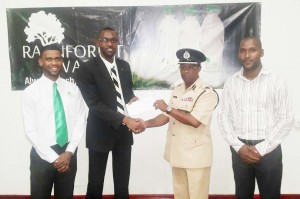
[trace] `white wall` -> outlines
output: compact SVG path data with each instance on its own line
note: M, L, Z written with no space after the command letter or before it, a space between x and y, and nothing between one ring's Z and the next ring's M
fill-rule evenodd
M29 153L31 147L24 134L21 114L20 99L22 91L11 91L10 76L10 66L8 50L6 8L78 6L112 6L145 5L202 3L223 3L246 2L244 1L216 1L176 0L130 0L124 1L114 0L42 0L38 1L32 0L18 0L10 1L6 0L0 4L0 42L2 46L0 64L1 69L0 78L0 125L1 129L0 150L0 195L29 194ZM276 0L270 1L262 0L262 22L261 26L263 46L265 50L265 56L262 61L275 71L281 73L288 81L294 103L296 121L300 121L300 96L300 92L298 91L300 66L300 38L300 0ZM142 134L134 136L135 140L132 157L132 171L129 191L133 194L172 194L172 185L170 169L163 157L166 127L148 130ZM229 148L222 138L219 131L214 113L212 133L214 148L214 162L212 168L210 194L234 194L234 185ZM294 128L283 144L283 155L284 167L282 189L283 194L300 194L300 158L299 154L300 148L300 128ZM75 194L80 195L85 193L87 182L87 166L88 159L84 141L82 141L78 153L78 170L75 187ZM135 93L141 98L150 95L168 100L171 91L140 91ZM109 162L104 190L105 194L113 194L111 167ZM144 117L149 118L157 113L154 112Z

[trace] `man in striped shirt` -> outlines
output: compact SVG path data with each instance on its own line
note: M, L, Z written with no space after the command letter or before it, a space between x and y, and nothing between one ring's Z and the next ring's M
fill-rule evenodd
M272 73L262 65L261 58L264 54L260 39L256 37L247 37L242 40L239 47L238 57L242 66L241 70L228 79L224 85L218 118L221 133L230 146L232 154L232 164L235 182L236 194L236 199L246 199L253 198L256 178L258 186L262 199L279 199L282 175L282 154L280 145L291 129L293 125L293 114L287 86L284 80L276 74Z

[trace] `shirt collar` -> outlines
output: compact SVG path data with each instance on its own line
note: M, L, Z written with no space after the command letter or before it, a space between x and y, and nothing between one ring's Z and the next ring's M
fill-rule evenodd
M266 75L270 74L270 70L266 67L262 66L262 68L257 77L255 78L253 79L255 79L262 75ZM240 70L237 74L237 76L241 78L242 79L246 79L244 80L251 81L247 79L243 76L243 74L244 69L242 66Z
M102 60L108 69L109 68L113 68L113 67L118 65L116 65L115 56L113 58L113 63L108 62L105 58L102 57L101 53L99 53L99 55Z
M53 81L48 78L43 74L41 77L41 79L43 82L44 83L47 85L51 86L55 83L58 85L61 84L62 79L60 78L62 77L58 77L58 78L55 82Z
M189 87L184 90L188 90L195 89L195 88L200 86L200 87L204 85L204 84L200 78L200 77ZM184 83L182 84L184 88L185 88L185 84Z

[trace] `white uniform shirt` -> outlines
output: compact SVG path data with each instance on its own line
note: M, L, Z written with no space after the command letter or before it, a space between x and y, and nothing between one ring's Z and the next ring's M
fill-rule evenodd
M55 121L53 99L53 83L55 83L43 75L42 77L24 90L22 98L22 108L25 131L26 135L40 157L50 163L54 162L59 156L50 146L56 145L56 136ZM67 125L68 131L68 139L69 143L66 149L66 151L74 152L79 144L86 130L86 121L88 109L83 99L80 91L76 85L58 77L57 82L57 87L63 102Z
M246 79L243 75L243 68L226 81L223 89L222 98L220 104L220 111L218 116L218 120L221 132L226 141L237 151L244 145L238 138L250 140L259 140L263 139L265 140L255 146L262 156L272 151L280 144L291 129L293 125L293 115L291 103L289 99L287 84L277 75L272 73L263 67L260 73L255 79L251 80Z

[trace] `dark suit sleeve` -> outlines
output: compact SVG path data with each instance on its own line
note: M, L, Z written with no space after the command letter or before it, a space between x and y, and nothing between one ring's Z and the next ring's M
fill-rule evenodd
M122 123L124 116L116 111L114 109L116 101L115 93L110 85L111 83L108 78L105 78L103 73L99 72L98 68L97 68L99 64L93 59L86 63L82 64L78 70L75 75L77 84L80 89L85 100L89 108L89 117L91 114L93 118L99 118L99 122L104 122L108 124L116 129L118 129Z
M122 84L122 90L126 105L133 97L135 97L133 90L132 74L131 72L130 65L126 62L122 60L117 59L116 61L119 68L120 65L120 67L119 72L121 84Z

